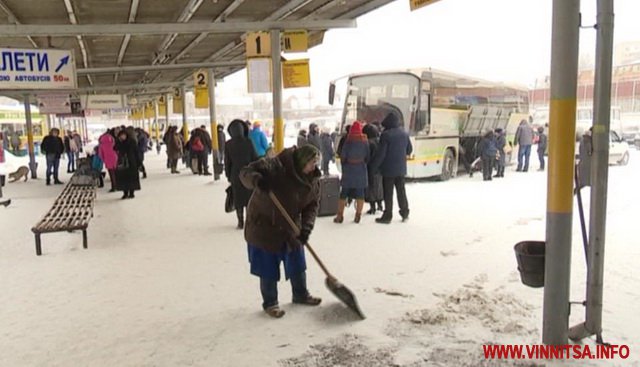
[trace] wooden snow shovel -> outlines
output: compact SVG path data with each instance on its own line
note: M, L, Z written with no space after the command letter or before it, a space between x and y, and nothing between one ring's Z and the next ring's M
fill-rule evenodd
M307 243L305 245L326 276L325 283L328 289L343 303L350 309L357 314L363 321L366 317L359 307L355 296L345 285L341 283L332 275L330 273L311 246ZM269 197L292 228L296 236L300 235L300 230L296 224L289 215L273 192L269 192Z

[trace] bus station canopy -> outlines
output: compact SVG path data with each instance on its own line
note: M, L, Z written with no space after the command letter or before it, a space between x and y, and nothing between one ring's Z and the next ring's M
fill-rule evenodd
M212 68L218 79L246 67L244 37L248 31L267 31L271 29L292 30L305 29L309 30L309 47L321 44L325 30L333 28L354 27L356 18L393 0L0 0L0 25L0 42L4 48L22 48L63 49L74 51L78 81L78 93L158 94L168 92L174 87L183 84L197 69ZM23 92L16 91L2 91L6 95L18 99Z

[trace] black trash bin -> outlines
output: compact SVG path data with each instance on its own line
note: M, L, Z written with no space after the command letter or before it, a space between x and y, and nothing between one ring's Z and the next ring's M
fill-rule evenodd
M543 287L544 285L545 261L545 242L541 241L525 241L516 244L514 247L519 270L522 283L528 286L536 288Z

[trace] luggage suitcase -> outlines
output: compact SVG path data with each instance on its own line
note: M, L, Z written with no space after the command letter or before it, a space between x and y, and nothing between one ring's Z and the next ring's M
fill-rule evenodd
M195 158L191 158L191 169L193 174L198 174L198 163L197 158L193 157Z
M338 210L338 203L340 191L340 181L338 176L322 176L319 181L320 185L320 198L318 216L329 216L336 215Z

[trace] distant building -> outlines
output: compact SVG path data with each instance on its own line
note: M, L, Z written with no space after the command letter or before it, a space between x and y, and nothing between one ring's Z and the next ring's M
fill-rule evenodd
M620 107L621 113L630 112L640 112L640 41L617 44L614 50L614 65L612 73L612 87L611 100L612 106ZM593 85L595 74L595 70L591 69L580 70L578 77L578 87L577 96L579 105L588 105L592 104L594 90ZM544 106L548 106L550 97L548 81L548 77L540 78L530 93L529 97L532 108Z

